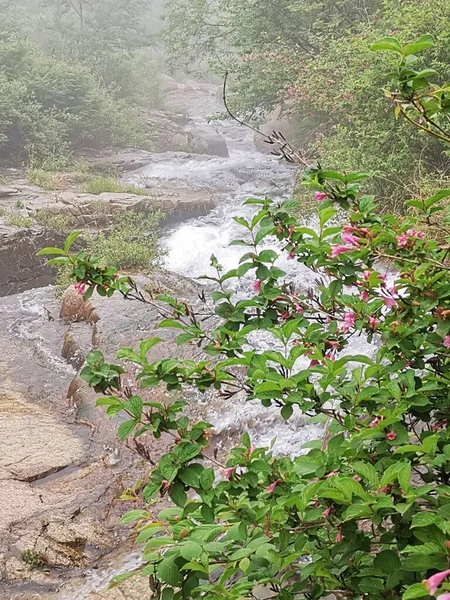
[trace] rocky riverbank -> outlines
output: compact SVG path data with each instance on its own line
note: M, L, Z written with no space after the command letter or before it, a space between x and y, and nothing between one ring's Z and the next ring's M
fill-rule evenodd
M0 344L9 351L0 355L0 370L2 374L2 391L0 395L0 438L2 442L0 461L0 599L49 598L71 581L74 590L85 581L83 575L88 567L97 566L121 544L126 546L130 531L118 525L119 518L131 505L118 500L122 492L145 474L146 464L132 448L117 443L116 424L105 417L104 411L95 408L96 395L78 377L76 369L90 348L98 348L112 361L119 346L136 346L140 340L156 335L159 316L150 306L136 303L131 306L120 297L107 300L96 297L86 305L74 289L70 288L59 305L50 287L0 299ZM150 281L141 280L142 285L148 284L171 292L195 302L199 288L189 281L166 272L157 272ZM169 331L162 334L165 341L158 349L158 357L181 355L173 335ZM157 444L149 442L148 450L155 461L170 441L163 440ZM151 392L149 398L160 397L161 392ZM187 356L194 357L196 351L187 349Z

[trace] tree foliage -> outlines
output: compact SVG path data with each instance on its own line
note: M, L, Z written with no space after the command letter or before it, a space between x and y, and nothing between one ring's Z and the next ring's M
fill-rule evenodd
M243 3L238 0L173 0L167 7L166 48L175 63L205 55L210 70L222 76L227 69L231 75L230 99L235 109L248 118L264 119L274 106L281 105L286 116L290 118L297 145L329 165L339 162L345 170L369 170L373 175L369 190L378 194L388 209L397 208L412 193L421 193L433 188L433 180L446 175L449 167L444 145L435 140L424 141L422 137L399 122L393 123L388 119L389 105L375 91L386 82L386 72L394 65L389 56L374 56L369 50L369 45L392 30L404 44L428 31L435 33L436 44L417 59L438 69L444 81L449 77L448 33L450 22L450 6L438 0L347 0L329 2L325 0L250 1ZM422 159L413 165L409 157L420 149Z
M318 165L303 171L303 181L319 202L318 229L308 228L290 214L297 202L251 199L245 204L256 207L251 218L235 217L243 229L242 239L233 242L245 250L238 267L226 274L213 256L215 291L210 295L217 324L212 331L203 326L211 304L206 300L200 316L189 304L167 295L144 295L130 279L119 277L115 268L99 266L94 256L70 253L75 233L63 249L47 248L40 254L57 256L49 262L69 265L86 299L96 291L104 297L118 292L127 297L158 306L165 318L159 326L176 330L178 344L194 344L203 349L205 360L148 359L149 351L162 341L157 337L142 341L137 348L122 348L117 356L139 370L139 395L122 386L123 365L109 365L100 352L91 353L81 375L102 396L98 401L110 417L122 416L117 435L123 440L170 433L174 444L152 470L150 481L142 490L142 506L125 515L124 523L136 523L137 542L144 545L143 564L137 571L154 579L157 598L243 599L261 595L285 600L330 598L411 599L449 596L450 445L449 441L450 313L449 262L450 210L441 202L450 196L448 188L429 198L414 198L408 203L416 215L405 218L379 214L373 197L360 192L368 173L347 173L325 170ZM282 417L289 420L296 410L325 424L325 438L308 445L307 453L292 457L275 456L270 448L255 448L248 433L221 463L209 448L210 424L192 421L183 413L186 403L165 404L146 400L145 390L161 385L172 391L194 386L201 392L212 390L231 399L243 394L248 401L279 407ZM432 86L433 70L418 70L410 57L430 45L429 36L405 47L395 38L382 39L374 47L401 59L392 76L391 96L397 114L433 136L443 135L450 85ZM280 255L309 269L316 277L317 289L304 292L281 270ZM357 335L379 345L374 357L352 354L349 343ZM248 342L261 331L272 337L272 347L266 350ZM443 244L424 234L421 226L441 228L447 236ZM154 500L168 495L176 506L154 514ZM244 298L235 295L232 281L246 282L252 291ZM387 259L396 271L389 282L379 264ZM343 224L336 221L345 212Z
M150 6L149 0L119 1L101 0L94 2L83 0L20 0L13 8L10 3L0 3L0 77L2 84L0 127L0 153L2 159L31 159L35 162L40 162L50 155L57 155L70 149L88 146L97 147L117 145L128 146L145 146L147 142L138 105L157 103L159 82L156 65L149 55L152 38L145 20Z

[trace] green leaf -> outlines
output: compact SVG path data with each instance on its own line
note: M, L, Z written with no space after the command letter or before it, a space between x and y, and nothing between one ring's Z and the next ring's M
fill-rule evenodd
M59 257L51 259L48 261L47 262L48 265L57 265L68 264L70 263L70 259L64 256L60 256L62 257Z
M121 441L125 441L136 427L138 423L136 420L128 420L121 424L118 429L118 436Z
M65 254L64 250L54 247L47 247L38 251L37 255L43 256L44 255L63 255Z
M233 220L237 223L250 230L250 225L246 219L242 217L233 217Z
M337 214L337 210L332 207L328 207L319 211L319 217L320 227L323 228L326 223L330 220Z
M206 491L210 490L214 482L215 478L214 470L212 468L208 468L203 471L200 476L200 485L202 489Z
M353 463L352 467L357 474L368 480L373 487L379 487L379 480L377 472L373 466L368 462L367 463L360 461L362 462L357 462Z
M142 415L143 405L143 399L138 396L132 396L122 405L123 409L130 413L134 418L135 416L136 421L140 421Z
M283 406L281 410L281 415L285 420L289 420L293 413L293 407L291 404L287 404Z
M179 587L182 582L182 577L178 567L174 561L170 558L166 558L160 562L157 568L157 574L159 579L168 584L174 587Z
M400 560L398 556L394 551L390 550L384 550L376 555L373 563L375 568L379 568L386 572L390 572L398 570L401 568L401 564Z
M425 201L426 208L430 208L435 204L441 200L450 196L450 189L442 189L437 193L432 196Z
M177 482L169 489L169 495L170 497L176 505L182 508L184 507L187 501L187 495L184 488L183 483Z
M139 347L140 351L140 357L143 362L151 348L160 343L164 340L158 337L152 337L151 339L145 340L141 342Z
M182 557L189 561L197 558L202 554L203 550L201 545L195 542L190 541L180 547L180 553Z
M178 466L174 464L174 460L170 454L165 454L160 458L158 465L158 469L164 479L165 479L169 482L173 481L178 472Z
M429 598L429 592L425 584L421 583L417 583L410 586L402 596L402 600L413 600L417 598L425 597Z
M417 41L407 45L405 47L403 50L403 55L406 57L410 55L432 47L434 44L434 39L429 33L420 37Z
M127 512L121 519L120 524L127 524L135 522L141 519L150 519L150 515L147 511L143 510L134 510Z
M75 231L70 234L67 238L64 245L64 252L67 254L71 248L76 239L82 234L82 231Z
M432 513L422 512L415 515L412 520L411 528L420 527L426 527L434 524L436 520L436 515Z
M141 543L146 542L155 535L163 531L163 527L157 523L151 523L144 527L140 532L136 540L137 544Z
M391 51L395 52L399 54L403 54L403 50L398 40L394 37L384 37L373 44L370 48L371 51Z
M372 513L371 509L367 505L363 504L353 504L347 508L343 515L344 519L344 522L355 519L359 519L369 517Z

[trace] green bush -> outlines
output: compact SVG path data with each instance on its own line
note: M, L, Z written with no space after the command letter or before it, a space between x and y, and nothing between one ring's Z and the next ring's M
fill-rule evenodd
M154 465L137 506L135 493L129 497L135 506L121 521L136 524L136 542L143 545L143 563L132 572L115 578L116 584L139 573L148 578L160 599L239 600L258 597L291 600L347 599L352 600L450 599L450 285L449 281L450 207L450 189L444 189L433 196L408 199L407 207L415 210L415 217L382 216L373 198L361 192L369 174L332 171L313 164L303 171L303 183L313 194L318 207L318 226L314 230L292 216L297 202L250 199L244 204L255 207L254 215L235 218L243 233L233 244L244 248L237 268L225 273L215 257L211 256L211 299L203 295L200 308L166 294L141 294L137 285L87 252L70 252L76 233L69 237L64 248L41 250L68 265L85 300L95 292L108 297L115 293L154 306L165 317L159 326L173 332L178 345L195 345L195 359L159 358L154 348L164 341L157 336L118 351L119 364L108 364L100 351L91 352L79 376L101 396L96 404L117 420L119 439L170 436L173 444ZM324 427L323 438L308 442L291 457L275 455L272 448L255 447L248 433L221 458L211 439L213 426L184 415L188 400L168 404L148 400L148 390L159 386L176 391L194 389L238 401L242 398L279 411L286 421L299 413ZM410 57L432 45L431 36L425 36L403 47L396 38L381 39L372 49L394 53L398 62L388 91L396 113L425 133L450 144L449 110L450 84L434 85L435 71L422 69ZM282 269L281 256L299 266L297 276L307 270L317 283L313 291ZM350 342L361 337L374 344L374 355L355 354ZM123 381L127 369L136 374L142 393L131 391ZM446 234L442 243L426 237L422 226L438 228ZM169 497L174 506L157 511L154 504ZM379 265L385 259L392 265L392 281ZM254 343L258 333L265 341L260 347Z
M2 90L0 101L0 158L29 156L33 161L33 166L60 155L66 155L69 149L87 146L100 148L114 145L131 146L145 145L142 123L138 110L128 106L126 102L117 100L82 63L62 61L45 55L34 44L20 40L11 40L6 42L0 42L0 83Z
M116 193L126 193L138 195L145 195L146 191L138 186L131 184L121 184L118 179L113 177L98 175L100 176L95 176L88 180L84 186L83 191L86 193L98 195L105 192Z
M18 213L14 212L9 212L4 214L4 219L5 225L12 227L21 228L30 228L33 224L33 219L30 217L26 217Z
M146 214L129 211L120 215L109 230L95 234L84 232L80 237L79 241L86 251L95 254L101 266L113 265L122 270L143 270L147 272L159 265L165 251L158 245L159 223L162 216L158 213L152 213ZM71 274L71 269L68 265L58 266L58 274L56 284L56 295L60 296L74 280Z

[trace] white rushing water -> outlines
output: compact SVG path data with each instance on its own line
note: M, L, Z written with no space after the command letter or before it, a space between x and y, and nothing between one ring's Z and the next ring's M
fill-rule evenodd
M147 183L153 180L158 182L177 181L189 187L228 188L227 198L206 216L189 220L168 232L162 242L168 251L165 267L184 276L195 278L205 274L216 274L210 266L210 258L213 253L225 271L236 268L244 251L242 246L229 246L232 240L245 237L245 230L232 219L236 216L250 217L258 208L253 205L243 206L243 202L250 197L290 198L294 185L296 169L272 155L261 154L255 147L253 132L233 121L215 121L211 125L226 142L229 150L229 158L166 154L161 156L141 171ZM215 396L201 396L194 394L192 407L197 401L196 414L211 421L226 439L228 434L235 440L245 431L250 432L254 444L267 445L276 437L275 451L281 454L297 455L305 443L321 436L321 429L316 425L309 424L303 416L296 412L287 423L280 417L279 408L264 409L258 402L247 403L236 399L224 400ZM286 271L300 293L316 286L315 275L300 263L279 258L278 265ZM194 108L190 115L200 127L205 124L204 115L223 111L221 104L212 96L210 106L202 103ZM364 338L355 336L345 353L373 355L376 349L367 343ZM276 341L268 332L252 337L251 343L261 350L275 347ZM236 292L241 298L251 294L255 273L252 271L237 284ZM277 240L263 242L268 247L277 248ZM316 227L315 217L309 219L309 226Z

